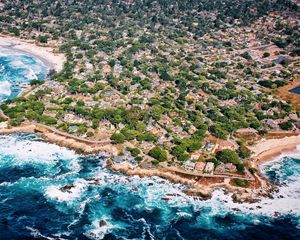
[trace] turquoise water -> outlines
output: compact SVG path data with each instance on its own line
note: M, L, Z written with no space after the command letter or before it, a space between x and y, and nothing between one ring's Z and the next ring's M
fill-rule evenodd
M20 93L22 85L36 79L42 80L46 79L49 70L42 61L32 56L27 55L22 52L2 47L0 47L0 101L4 99L16 97Z
M299 202L300 196L299 182L300 176L300 160L290 157L279 159L262 166L262 171L273 181L282 185L279 192L275 193L273 199L262 199L259 203L251 204L242 204L234 203L230 197L220 190L214 192L212 199L204 201L187 196L183 193L184 186L172 184L160 178L150 178L128 177L115 172L109 171L105 168L105 159L99 155L81 156L67 149L43 142L38 136L29 134L0 135L0 239L299 239L300 233L300 206Z
M107 170L105 166L105 158L100 155L81 156L70 150L51 144L43 142L36 134L15 134L13 135L0 135L0 239L18 240L39 239L108 239L131 239L144 240L163 239L167 240L184 239L190 240L209 239L300 239L300 161L297 157L292 155L279 158L262 166L261 171L272 181L280 186L279 191L275 193L272 199L266 199L262 198L260 202L252 204L242 204L234 203L230 195L226 195L223 190L216 190L211 199L205 201L187 196L183 192L186 188L181 185L176 185L157 177L149 178L129 177ZM16 96L21 89L15 83L25 83L34 78L44 79L46 75L46 68L38 59L15 52L8 52L4 49L0 49L0 99L5 99Z

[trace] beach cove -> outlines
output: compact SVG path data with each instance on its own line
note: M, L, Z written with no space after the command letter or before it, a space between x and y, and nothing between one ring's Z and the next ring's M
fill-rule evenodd
M56 50L52 47L38 46L34 40L32 40L22 39L10 36L0 34L0 47L3 47L7 49L14 50L18 51L25 54L28 54L37 58L43 62L48 68L53 70L57 72L60 72L63 68L63 66L66 60L64 54L59 53L55 51Z
M62 70L65 59L63 54L58 54L54 53L52 48L39 47L33 43L35 42L18 39L11 37L0 35L0 53L1 51L0 60L0 99L11 98L17 97L21 92L28 88L30 81L35 80L46 80L52 72L58 72Z

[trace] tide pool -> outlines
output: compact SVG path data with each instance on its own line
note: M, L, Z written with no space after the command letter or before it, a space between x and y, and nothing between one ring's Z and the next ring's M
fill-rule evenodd
M128 177L119 173L110 171L105 168L105 159L100 155L80 156L70 150L51 144L43 142L38 136L30 134L0 135L0 239L192 239L299 239L300 233L300 211L299 198L300 160L295 159L291 156L277 159L262 166L261 170L273 181L281 185L278 192L274 194L274 199L261 199L259 203L249 204L234 203L229 195L225 195L222 190L215 191L211 199L206 201L187 196L182 191L186 188L181 185L176 185L157 177L150 178Z
M37 79L41 80L45 80L47 76L49 70L47 66L43 62L37 58L16 50L0 47L0 101L4 99L16 97L20 93L22 85L28 83L32 80L36 80Z

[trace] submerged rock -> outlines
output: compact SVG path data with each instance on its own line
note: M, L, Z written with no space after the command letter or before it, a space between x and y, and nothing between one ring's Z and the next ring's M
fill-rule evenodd
M61 190L59 191L71 193L71 191L70 190L75 187L73 184L69 184L71 185L66 185L59 188Z
M99 227L102 227L107 225L107 222L104 220L102 218L99 222Z
M170 199L171 198L163 197L160 199L164 201L169 201Z
M233 208L232 210L235 211L240 212L242 211L238 208Z

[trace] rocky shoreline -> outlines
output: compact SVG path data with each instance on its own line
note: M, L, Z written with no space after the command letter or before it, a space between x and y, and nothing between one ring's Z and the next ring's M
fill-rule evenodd
M171 171L170 169L159 167L147 169L139 167L134 167L129 164L124 163L118 164L112 162L111 157L118 155L118 149L113 144L106 142L95 142L79 138L59 131L50 127L41 124L29 122L17 127L10 128L4 127L0 128L0 134L9 134L22 132L29 133L37 133L46 141L64 147L71 149L80 154L85 154L85 155L98 153L100 152L107 157L107 165L108 169L119 172L121 172L129 176L137 175L141 177L150 177L157 176L168 180L173 183L187 186L185 193L191 196L199 197L203 199L208 199L216 189L223 189L228 193L232 193L233 200L237 202L256 202L262 197L272 197L272 192L276 191L276 186L272 185L260 172L255 173L254 176L255 180L251 182L249 187L245 188L236 186L232 184L230 179L225 177L214 179L209 177L201 178L180 175ZM257 156L256 166L268 160L272 160L272 158L263 158L261 162L259 159L261 152L256 150L253 157ZM299 136L293 138L293 148L297 145ZM280 153L282 153L282 148L275 148ZM265 153L266 149L262 152Z
M255 174L255 179L256 184L252 184L252 186L248 188L244 188L236 186L231 185L224 176L223 182L212 183L208 184L200 182L194 178L189 178L180 176L164 168L148 169L143 169L139 167L132 167L128 164L116 164L111 162L113 161L109 160L108 161L107 167L111 170L124 173L129 176L137 175L141 177L152 177L157 176L168 180L173 183L177 184L181 184L187 186L185 193L190 196L199 197L202 199L209 199L214 191L218 189L224 189L228 193L233 193L232 197L234 201L239 203L246 202L251 203L259 201L259 198L264 197L272 197L272 192L276 191L276 187L268 181L259 175Z
M7 128L7 126L0 126L0 134L26 133L36 133L42 137L44 141L68 148L73 150L80 154L84 154L86 155L101 152L109 156L113 155L117 155L118 151L115 146L108 142L95 142L84 139L82 139L60 131L42 124L34 123L30 122L26 122L18 127Z

